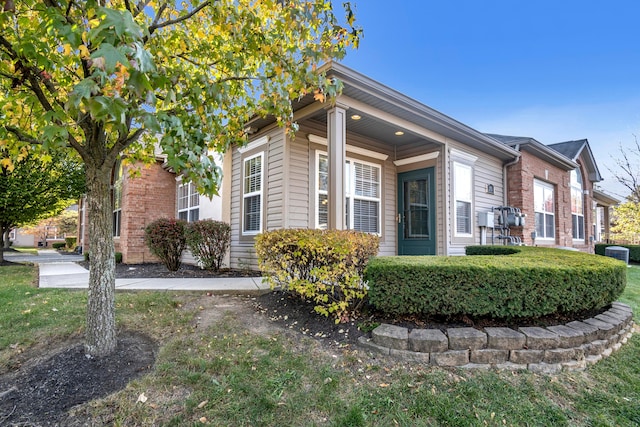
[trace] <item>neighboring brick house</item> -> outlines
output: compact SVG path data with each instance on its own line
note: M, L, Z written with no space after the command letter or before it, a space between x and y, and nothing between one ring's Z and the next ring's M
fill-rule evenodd
M603 192L594 192L594 184L603 180L602 179L587 139L544 145L532 138L490 134L490 136L519 151L520 158L506 167L507 193L507 204L520 209L526 216L525 226L512 228L511 233L521 238L523 243L530 245L571 247L587 252L593 249L592 243L600 239L600 227L595 226L598 222L595 212L597 207L607 207L614 203L615 199L597 196ZM608 233L608 222L603 225Z
M158 155L154 164L138 167L140 173L136 176L130 176L129 171L131 167L124 166L120 163L117 164L112 175L112 191L111 196L113 212L113 233L116 252L122 252L123 263L134 264L159 261L151 253L144 241L144 230L148 224L160 218L179 218L190 222L200 219L210 218L218 220L222 218L222 203L220 197L209 198L198 195L194 184L186 183L166 166L164 156ZM83 251L90 250L88 237L87 214L83 199L79 205L79 245L83 247ZM194 262L188 251L184 256L186 262Z
M163 166L163 161L160 157L155 163L148 166L140 166L140 175L135 177L129 176L129 167L123 165L119 162L114 169L112 180L113 230L115 250L123 254L123 262L132 264L158 261L151 253L144 242L144 228L151 222L162 217L176 217L176 175ZM89 248L88 239L87 214L83 199L80 203L79 242L85 252Z

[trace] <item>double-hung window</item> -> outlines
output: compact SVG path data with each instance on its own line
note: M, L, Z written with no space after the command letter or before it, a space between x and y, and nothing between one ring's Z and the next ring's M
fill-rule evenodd
M468 237L472 235L472 167L466 164L457 162L453 162L453 182L455 206L454 214L455 232L456 236Z
M378 165L348 158L345 162L345 223L347 229L371 233L379 234L381 226L381 169ZM318 155L317 168L317 228L326 228L328 220L328 156L323 153Z
M260 153L244 159L243 164L243 234L258 234L262 229L262 205L263 183L263 153Z
M555 239L555 217L554 186L538 180L534 180L534 207L535 215L536 237L538 239Z
M571 198L572 226L572 238L578 240L585 240L584 217L584 213L583 184L582 175L579 169L574 169L570 174Z
M178 187L178 215L179 219L189 222L199 221L199 194L196 187L193 183L180 183Z

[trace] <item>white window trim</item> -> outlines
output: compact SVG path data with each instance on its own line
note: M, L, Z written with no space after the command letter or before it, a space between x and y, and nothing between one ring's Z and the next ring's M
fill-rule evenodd
M316 149L315 154L315 169L316 167L315 176L315 229L327 229L328 225L322 227L319 221L320 214L319 216L320 205L319 200L319 196L323 194L327 195L327 201L328 199L328 190L320 190L319 179L320 167L319 169L320 161L320 157L327 154Z
M377 223L378 232L369 234L374 234L382 237L382 202L383 186L382 165L348 157L346 157L344 166L345 170L345 199L349 199L349 230L353 230L354 218L354 211L353 207L355 199L378 202L378 225ZM352 194L351 190L355 189L355 174L351 166L348 170L346 161L353 165L353 162L374 167L378 170L379 182L379 197L359 196ZM328 156L327 152L316 150L315 175L316 190L315 193L315 220L316 228L321 228L319 221L319 207L318 202L320 194L329 193L319 190L318 180L319 170L319 160L321 155Z
M371 150L359 147L354 146L350 144L346 144L345 151L354 154L360 155L371 158L384 161L389 157L388 155ZM328 145L327 139L313 134L308 134L308 140L313 143L326 146Z
M178 218L180 215L180 213L187 212L187 222L193 222L190 220L191 214L190 216L191 211L200 210L200 195L197 191L196 187L193 183L189 182L182 182L182 178L178 185ZM187 207L180 209L180 187L187 187L186 203ZM191 199L194 194L198 194L198 205L191 205Z
M474 181L473 174L474 176L474 170L473 165L454 160L452 162L452 184L453 204L454 202L453 211L453 229L455 237L468 238L473 237L474 225L474 189L473 185ZM470 199L466 200L458 197L455 190L456 188L456 182L458 178L456 172L456 166L467 168L470 173L470 180L469 184L470 188ZM470 233L460 233L457 229L457 214L456 203L459 201L470 203L470 214L469 225Z
M242 235L256 235L262 232L263 226L263 218L264 220L263 212L264 196L263 198L264 190L264 173L265 169L264 158L264 152L261 152L244 158L242 162L242 175L241 186L242 196L241 207L242 229ZM245 168L246 162L258 157L262 158L261 159L260 182L260 190L248 193L244 193L245 183ZM246 231L245 216L245 198L256 196L256 195L260 196L259 211L260 215L259 222L259 229Z
M238 148L238 153L243 154L249 152L269 142L269 136L263 136L249 143L245 146L241 147Z
M556 242L556 232L555 228L556 218L555 208L556 204L556 193L555 189L553 185L543 181L534 178L534 226L535 224L535 214L540 213L544 215L553 215L554 219L554 230L553 237L546 237L536 236L536 241L542 240L548 242ZM540 211L536 209L535 196L535 189L536 185L551 190L553 195L553 199L554 211L550 212L546 211ZM546 220L545 222L545 228L546 226Z
M589 192L584 190L584 177L581 171L577 167L574 173L580 173L580 175L582 182L578 188L570 178L570 195L572 223L572 238L573 242L584 242L587 234L585 216L585 196ZM581 193L582 207L582 214L573 214L573 192L577 191ZM573 218L574 215L582 218L583 232L583 236L577 238L573 237L574 232L575 230Z

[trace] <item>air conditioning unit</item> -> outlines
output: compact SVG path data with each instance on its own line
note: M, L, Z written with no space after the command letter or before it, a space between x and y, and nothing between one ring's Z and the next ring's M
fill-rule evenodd
M605 248L605 256L611 257L625 262L627 265L629 262L629 249L624 247L616 246L610 246Z

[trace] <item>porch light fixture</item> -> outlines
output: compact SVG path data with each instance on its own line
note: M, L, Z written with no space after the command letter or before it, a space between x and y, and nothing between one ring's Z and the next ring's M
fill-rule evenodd
M396 136L400 136L404 135L404 132L402 131L396 131L395 134Z
M357 114L353 114L352 116L351 114L351 119L355 121L360 120L362 117L361 116Z

